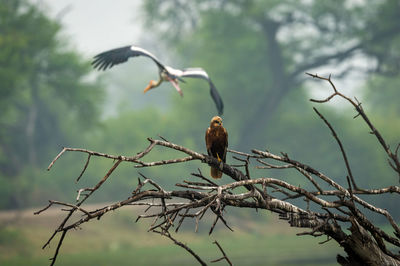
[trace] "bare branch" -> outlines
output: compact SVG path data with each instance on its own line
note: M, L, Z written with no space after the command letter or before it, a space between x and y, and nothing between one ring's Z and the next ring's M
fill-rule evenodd
M228 264L232 266L233 265L230 260L227 256L226 254L220 245L217 241L212 242L215 244L216 244L222 253L223 255L224 256L220 258L215 260L211 261L212 263L217 262L224 259L228 262Z
M147 162L138 161L136 162L140 164L139 165L135 165L135 168L138 168L155 166L169 164L180 163L190 161L195 159L191 156L189 156L187 157L178 159L164 160L155 162L145 163Z
M347 156L345 152L342 144L335 131L331 125L319 111L314 107L313 108L313 109L324 122L327 125L338 144L340 148L346 167L347 171L353 186L354 186L355 189L359 189L358 188L353 177L352 173L348 160ZM352 196L352 189L349 181L349 191Z
M90 154L88 154L88 157L84 167L82 171L78 177L75 182L77 182L75 183L79 182L80 179L86 170L88 165L89 165L89 162L92 155Z
M396 152L394 153L392 152L379 131L375 127L370 120L364 111L362 107L360 102L355 98L356 102L344 95L339 92L332 81L330 75L328 78L319 76L316 74L305 73L314 78L322 80L328 81L334 91L334 93L326 99L318 101L318 100L311 99L311 101L320 103L327 102L335 96L339 96L343 98L349 102L357 111L359 116L361 116L370 129L373 135L374 134L395 167L393 167L397 173L399 177L399 183L400 181L400 162Z
M169 232L165 231L158 231L154 230L151 232L157 233L168 238L174 242L174 244L175 244L183 248L189 252L201 265L207 265L193 250L188 247L188 246L172 237Z

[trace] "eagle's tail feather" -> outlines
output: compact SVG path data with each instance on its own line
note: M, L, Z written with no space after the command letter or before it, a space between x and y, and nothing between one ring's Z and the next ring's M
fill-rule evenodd
M217 179L221 178L223 173L219 170L217 168L211 167L211 176L215 179Z

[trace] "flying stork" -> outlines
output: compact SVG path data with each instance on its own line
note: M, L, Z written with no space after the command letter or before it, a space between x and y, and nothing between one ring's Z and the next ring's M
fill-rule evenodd
M151 58L159 68L159 81L151 80L148 85L144 90L144 93L151 89L159 86L163 81L167 81L171 82L181 96L183 96L183 92L179 86L178 80L184 82L183 78L201 78L209 82L211 96L214 101L219 114L222 115L223 111L223 102L217 90L205 70L201 68L187 68L182 70L173 68L162 63L152 54L148 51L142 48L133 45L131 46L126 46L103 52L95 56L92 62L93 68L100 70L105 70L114 66L115 65L126 62L131 57L143 56Z

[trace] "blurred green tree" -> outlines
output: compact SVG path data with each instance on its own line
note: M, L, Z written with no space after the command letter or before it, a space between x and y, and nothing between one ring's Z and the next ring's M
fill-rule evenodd
M60 145L67 144L72 135L83 135L83 131L96 124L99 118L99 104L102 98L103 90L99 84L88 77L90 66L81 56L67 48L67 42L60 37L60 24L46 16L44 11L27 1L21 0L5 0L0 3L0 133L0 175L1 183L12 182L7 184L19 192L25 189L34 181L28 181L34 170L25 172L27 168L43 167L49 160L55 151ZM10 197L1 204L13 207L20 205L17 201L21 193L7 192ZM25 178L16 178L24 172Z

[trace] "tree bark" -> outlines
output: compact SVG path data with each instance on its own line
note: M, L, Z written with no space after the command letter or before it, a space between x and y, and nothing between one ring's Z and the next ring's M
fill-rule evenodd
M374 265L378 266L385 265L389 265L400 266L400 260L397 260L390 256L386 254L381 250L376 242L372 237L355 219L351 219L351 224L350 230L351 234L337 242L343 247L347 254L347 257L344 257L338 254L337 259L338 263L344 266L357 265Z
M238 145L240 149L248 148L249 144L260 143L257 139L258 130L248 130L260 123L267 124L279 106L282 100L295 85L295 83L291 76L287 75L282 51L277 39L277 34L280 24L271 20L264 18L259 21L259 23L268 45L266 52L268 56L268 65L269 63L268 71L272 72L271 77L272 81L270 87L261 97L263 98L263 102L259 104L254 113L245 120L241 129L240 136L240 141ZM255 142L253 143L249 143L249 141Z

